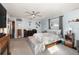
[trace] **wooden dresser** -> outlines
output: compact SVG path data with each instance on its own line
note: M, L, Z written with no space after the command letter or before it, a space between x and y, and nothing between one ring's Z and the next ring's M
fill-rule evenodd
M73 32L71 35L71 37L68 35L65 36L65 45L69 47L74 48L75 41L74 34Z
M7 51L7 55L10 55L9 47L10 35L6 35L0 38L0 55L1 55L6 51Z

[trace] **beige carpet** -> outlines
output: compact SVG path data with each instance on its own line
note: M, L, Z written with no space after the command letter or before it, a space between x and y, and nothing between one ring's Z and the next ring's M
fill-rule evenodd
M21 38L19 39L11 39L10 42L10 50L12 55L33 55L33 52L29 44L31 43L28 43L27 38ZM61 44L57 44L59 45L51 46L53 47L49 48L43 52L42 53L38 53L38 55L77 55L78 54L77 50L72 49ZM6 53L5 54L6 56Z

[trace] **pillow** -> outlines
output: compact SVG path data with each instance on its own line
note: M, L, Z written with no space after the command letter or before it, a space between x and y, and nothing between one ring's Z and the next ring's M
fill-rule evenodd
M43 34L41 33L35 33L33 36L40 42L42 42L43 38L42 40Z

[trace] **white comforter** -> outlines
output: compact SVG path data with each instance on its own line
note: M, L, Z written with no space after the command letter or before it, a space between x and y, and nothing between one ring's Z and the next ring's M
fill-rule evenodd
M29 40L33 49L35 54L36 54L41 51L44 51L46 43L47 44L49 44L58 40L60 40L59 36L57 34L51 33L38 33L34 34L34 35L29 37Z
M43 41L44 42L46 43L44 44L49 44L56 41L60 40L60 39L59 35L51 33L44 33L43 36L44 34Z
M60 40L60 38L57 34L51 33L36 33L38 34L34 34L33 37L35 37L37 41L41 42L48 42L49 45L51 42L56 42L54 41ZM48 43L44 43L46 44Z

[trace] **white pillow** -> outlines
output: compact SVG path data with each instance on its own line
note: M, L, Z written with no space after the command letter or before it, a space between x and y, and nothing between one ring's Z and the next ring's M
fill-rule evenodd
M43 38L42 40L43 34L41 33L35 33L33 36L40 42L42 42Z

